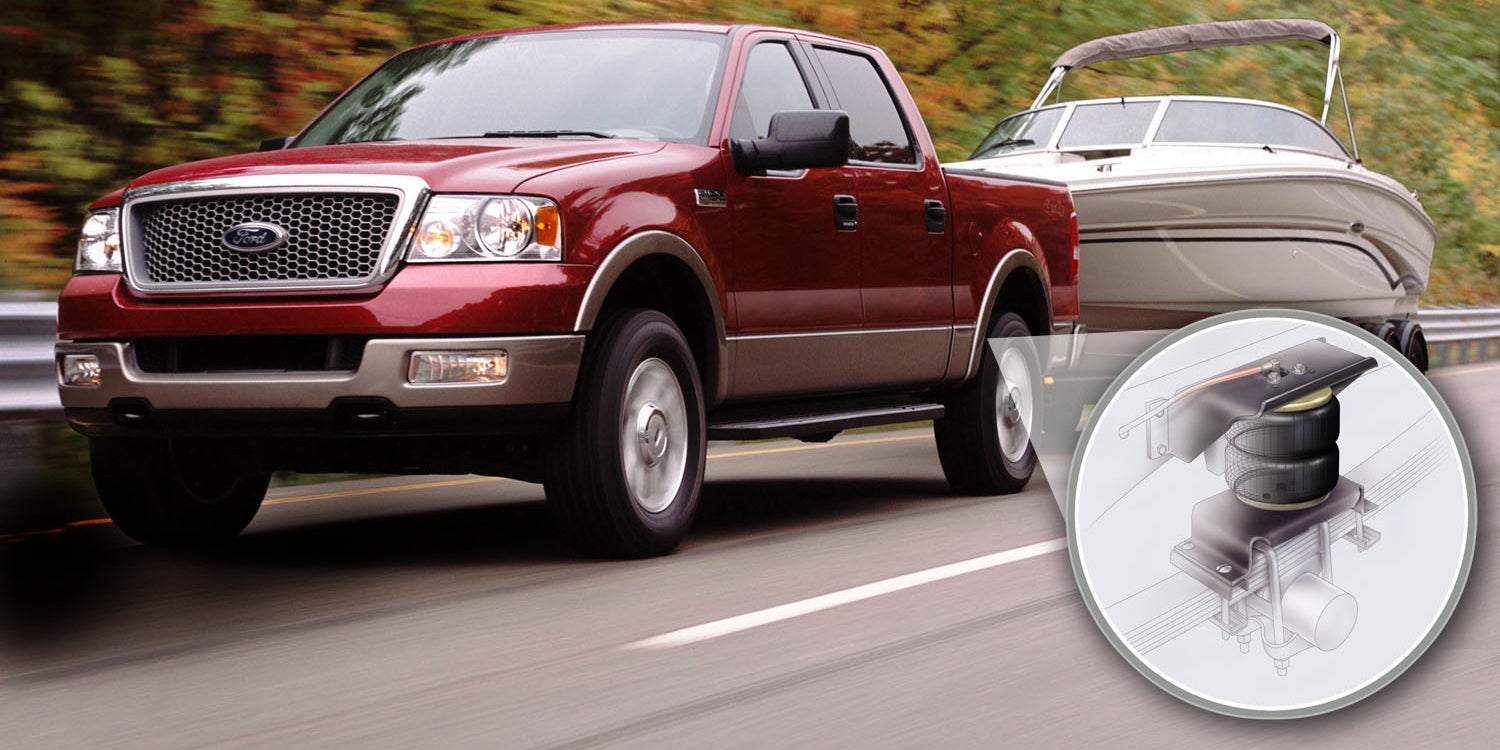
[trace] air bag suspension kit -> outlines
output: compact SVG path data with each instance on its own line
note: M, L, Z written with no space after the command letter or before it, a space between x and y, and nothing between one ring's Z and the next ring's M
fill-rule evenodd
M1328 651L1342 644L1354 627L1358 608L1353 596L1334 585L1332 544L1346 538L1362 551L1379 540L1379 533L1363 521L1377 507L1364 496L1364 487L1338 475L1339 392L1377 364L1317 338L1179 389L1171 398L1150 400L1147 413L1119 429L1123 438L1144 425L1149 459L1161 460L1171 455L1189 463L1202 454L1210 471L1224 476L1228 489L1193 505L1190 537L1173 548L1170 561L1219 596L1221 607L1212 621L1247 654L1253 633L1260 629L1262 643L1280 675L1286 675L1290 657L1310 647Z

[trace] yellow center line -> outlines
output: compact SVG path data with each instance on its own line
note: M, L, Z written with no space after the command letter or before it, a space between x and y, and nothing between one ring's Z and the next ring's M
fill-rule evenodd
M0 542L10 542L38 536L53 535L64 534L68 530L62 526L57 528L20 532L3 535L0 535Z
M498 481L500 477L469 477L460 479L388 486L384 487L355 489L351 490L305 495L293 495L264 500L263 505L283 504L315 500L413 490L438 488L494 481Z
M262 505L276 505L318 500L416 490L431 489L497 481L502 477L466 477L458 479L397 485L301 495L291 495L266 499ZM814 444L807 444L709 454L706 459L732 458L844 447L931 439L930 433L917 435L909 435ZM61 528L0 534L0 542L7 542L35 536L59 534L70 528L109 524L113 522L110 518L95 518L68 522Z
M914 435L857 440L843 441L835 443L808 444L714 454L709 454L708 459L738 457L793 452L838 447L854 446L917 440L932 440L931 434Z
M1428 378L1462 375L1500 370L1500 363L1494 363L1486 365L1479 365L1467 367L1441 368L1443 369L1428 373Z

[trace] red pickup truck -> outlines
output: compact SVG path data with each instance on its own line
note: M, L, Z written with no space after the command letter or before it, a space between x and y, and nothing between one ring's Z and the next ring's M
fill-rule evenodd
M296 136L266 141L259 152L169 167L146 175L92 205L59 309L58 377L68 422L90 438L94 482L118 528L146 544L208 543L238 534L260 507L271 470L478 473L542 482L567 534L587 553L640 557L672 551L691 525L702 484L707 440L790 436L820 442L849 427L933 419L943 470L957 492L995 494L1022 489L1036 462L1026 434L1036 393L1034 357L988 355L985 338L1047 334L1076 324L1077 232L1071 197L1061 184L944 169L897 70L877 47L810 32L745 25L654 23L563 26L490 32L426 44L396 55L345 93Z

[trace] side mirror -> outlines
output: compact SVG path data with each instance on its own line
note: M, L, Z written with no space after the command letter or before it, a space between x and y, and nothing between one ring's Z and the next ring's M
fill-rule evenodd
M760 139L735 139L731 141L731 151L736 171L748 175L771 169L787 170L844 166L848 159L850 139L849 118L846 112L829 110L782 111L772 115L766 138Z
M258 150L262 152L281 150L285 148L292 139L292 136L282 136L280 137L266 139L261 141Z

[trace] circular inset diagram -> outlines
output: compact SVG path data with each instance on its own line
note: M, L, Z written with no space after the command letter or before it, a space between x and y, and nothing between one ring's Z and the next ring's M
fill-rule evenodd
M1129 662L1158 685L1193 704L1230 715L1271 718L1315 715L1354 703L1392 681L1430 645L1458 602L1474 552L1476 499L1472 467L1452 416L1425 378L1387 346L1349 323L1303 312L1261 310L1220 315L1179 330L1151 347L1113 383L1094 410L1075 455L1067 507L1070 548L1078 584L1100 628Z

